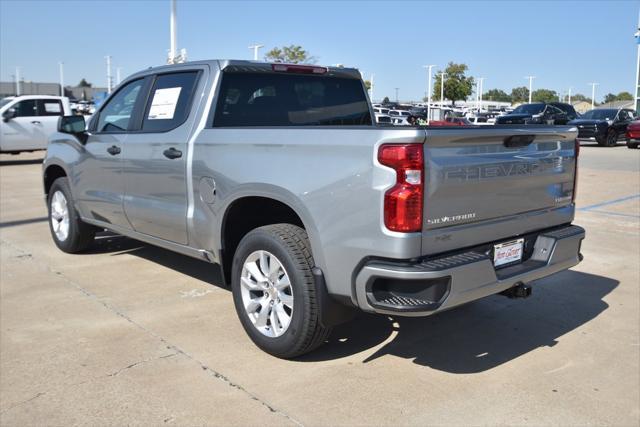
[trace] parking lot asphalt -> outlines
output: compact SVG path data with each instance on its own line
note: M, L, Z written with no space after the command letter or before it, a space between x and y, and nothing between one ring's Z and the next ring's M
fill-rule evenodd
M67 255L58 250L50 239L40 177L42 153L0 157L0 424L4 426L35 425L205 425L347 425L504 424L639 425L640 417L640 152L620 145L614 149L585 145L581 151L576 224L586 227L587 233L582 249L585 259L578 267L535 282L531 298L517 301L496 295L435 316L419 319L364 315L336 329L324 347L296 361L278 360L254 347L237 320L229 290L221 285L218 270L208 264L126 238L104 234L87 254Z

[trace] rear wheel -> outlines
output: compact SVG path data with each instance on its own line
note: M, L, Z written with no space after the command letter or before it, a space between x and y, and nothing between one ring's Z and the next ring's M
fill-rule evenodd
M627 147L630 149L636 149L638 148L638 144L637 142L633 142L627 141Z
M235 307L244 329L255 344L263 350L277 357L292 358L308 352L316 348L324 342L331 331L321 324L319 318L321 308L312 271L314 263L307 234L304 229L290 224L275 224L258 228L247 234L240 243L234 256L232 271L232 288Z
M48 195L48 208L49 226L54 242L58 248L67 253L75 253L84 250L93 242L95 234L95 228L82 221L75 209L67 178L62 177L55 180L50 189Z

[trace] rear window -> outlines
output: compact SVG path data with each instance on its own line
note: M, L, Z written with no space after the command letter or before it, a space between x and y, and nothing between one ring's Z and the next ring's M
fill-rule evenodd
M347 125L372 125L368 103L365 96L362 84L358 79L309 75L262 73L224 73L217 105L213 126L218 127L267 126L324 126Z

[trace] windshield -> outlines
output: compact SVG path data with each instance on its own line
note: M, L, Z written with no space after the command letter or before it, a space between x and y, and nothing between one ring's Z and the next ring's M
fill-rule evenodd
M617 110L609 109L596 109L585 112L582 116L582 119L605 120L611 120L617 115Z
M523 104L514 109L513 114L538 114L542 112L544 110L545 104Z
M4 98L0 100L0 108L1 108L13 100L13 98Z

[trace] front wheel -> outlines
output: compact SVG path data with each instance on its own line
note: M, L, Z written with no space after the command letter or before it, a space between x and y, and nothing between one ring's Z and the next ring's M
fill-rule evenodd
M95 229L81 220L74 207L73 200L67 178L62 177L55 180L50 189L48 195L48 209L49 225L52 237L57 247L63 251L69 253L75 253L84 250L93 242L95 234Z
M608 147L612 147L617 145L618 137L616 130L610 129L606 136L606 140L605 145Z
M630 149L636 149L638 148L638 144L637 142L633 142L627 141L627 147Z
M232 271L232 290L236 311L245 330L254 343L263 350L275 356L283 358L292 358L311 351L324 343L330 332L330 328L324 327L320 322L321 307L312 271L315 266L306 230L291 224L275 224L254 229L243 238L234 255Z

